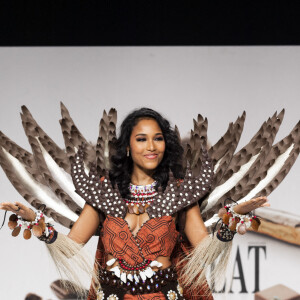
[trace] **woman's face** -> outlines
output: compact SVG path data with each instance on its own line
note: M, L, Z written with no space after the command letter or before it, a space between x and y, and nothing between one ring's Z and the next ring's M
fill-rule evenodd
M163 158L165 149L165 143L162 131L158 124L155 120L151 119L142 119L134 126L131 134L130 141L130 154L132 158L133 162L134 170L137 168L147 173L152 170L153 170L159 165Z

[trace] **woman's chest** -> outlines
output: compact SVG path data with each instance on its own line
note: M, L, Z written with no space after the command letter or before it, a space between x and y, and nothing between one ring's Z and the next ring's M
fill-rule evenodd
M129 227L133 235L136 235L137 231L138 232L145 222L146 222L150 219L147 213L140 214L138 215L127 212L127 213L124 219L128 223L128 227Z

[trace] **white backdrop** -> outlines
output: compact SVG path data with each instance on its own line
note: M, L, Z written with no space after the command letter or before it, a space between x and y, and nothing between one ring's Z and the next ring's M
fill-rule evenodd
M54 47L52 48L0 48L0 130L25 149L31 151L22 127L19 115L21 105L26 104L41 127L63 148L63 141L58 120L60 119L59 101L63 101L81 132L91 141L96 141L98 133L98 123L103 109L117 108L119 120L135 108L145 106L158 110L174 124L178 125L183 137L193 125L192 120L199 112L209 120L209 139L213 144L226 130L229 122L233 121L246 109L247 115L244 131L239 148L251 138L263 122L277 110L286 109L285 118L275 142L287 135L300 118L300 83L300 48L296 47L104 47L80 47L74 48ZM22 237L14 238L10 236L10 231L5 227L0 232L1 248L0 299L23 300L27 292L34 292L48 299L56 299L49 287L50 283L58 278L54 265L47 253L44 245L37 240L24 241ZM297 275L300 266L299 247L288 245L272 239L248 233L246 237L235 238L233 255L235 259L238 245L240 251L242 271L245 278L247 293L239 294L241 290L241 279L233 279L232 294L227 295L219 294L216 299L253 299L254 279L254 249L248 254L248 246L266 246L266 255L260 249L260 290L279 283L284 284L300 293L300 281ZM272 207L299 214L300 204L298 193L300 164L297 162L287 177L277 190L269 197ZM1 168L0 175L1 201L22 201L21 197L10 184ZM95 252L97 238L93 238L88 245L91 252ZM239 278L241 269L235 267L234 276ZM230 286L231 274L227 279Z

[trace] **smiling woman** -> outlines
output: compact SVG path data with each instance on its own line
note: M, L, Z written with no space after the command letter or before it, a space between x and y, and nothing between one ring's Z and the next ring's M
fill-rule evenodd
M117 184L121 194L125 199L129 194L128 187L130 183L141 185L151 184L155 179L157 182L157 188L161 186L165 188L169 178L169 170L173 173L176 178L184 178L183 161L183 150L178 135L170 128L170 123L157 112L147 108L143 108L134 111L126 117L121 125L121 131L115 147L116 152L111 159L112 163L110 173L110 179L113 185Z
M171 128L170 123L157 112L147 108L135 110L123 120L118 139L115 135L116 112L112 110L101 119L100 135L96 147L90 144L83 138L62 104L62 124L68 156L47 136L33 119L28 110L23 107L24 127L34 150L35 159L1 133L0 164L17 189L34 207L40 201L41 189L53 197L60 198L53 204L48 200L45 214L71 228L68 237L56 232L51 224L46 222L41 211L37 214L21 203L2 203L0 208L17 214L11 216L9 224L16 234L20 231L19 225L26 226L27 234L31 231L46 243L59 267L71 273L74 266L69 259L77 260L81 267L85 265L80 249L96 232L100 232L93 281L88 297L89 300L148 299L213 299L205 277L211 265L216 265L208 280L212 283L221 276L221 271L225 269L231 242L235 233L245 233L247 227L258 228L259 220L252 215L251 211L262 206L268 206L266 197L279 183L292 165L290 157L295 159L299 153L300 129L296 127L288 138L272 147L275 132L283 115L273 115L248 145L235 155L234 153L244 120L244 115L238 119L215 145L208 149L206 141L207 122L199 115L190 139L184 149L176 130ZM74 224L65 216L64 209L78 213L78 206L61 186L67 186L66 181L72 185L71 192L76 192L85 203L82 211ZM268 173L271 159L273 164L267 185L260 184L262 175ZM59 171L66 177L62 183L58 181L59 176L53 176ZM216 234L212 228L217 225L218 219L222 223ZM232 201L222 209L222 204L229 197ZM28 191L28 185L37 188ZM24 182L24 172L28 175ZM258 187L256 194L251 192ZM269 158L266 151L271 151ZM216 214L219 208L219 218Z
M145 185L151 183L152 178L151 177L154 171L161 162L163 158L165 150L165 143L162 131L156 121L152 119L141 119L134 127L130 139L130 147L128 147L128 153L130 151L133 162L133 174L132 181L133 183L138 182ZM145 176L145 174L149 174L149 178L145 179L137 178L141 176Z

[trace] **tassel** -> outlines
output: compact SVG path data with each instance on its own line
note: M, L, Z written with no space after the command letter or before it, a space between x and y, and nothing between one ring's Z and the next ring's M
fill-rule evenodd
M179 276L180 283L190 289L195 290L200 290L206 285L206 279L211 286L218 284L225 278L225 272L229 259L232 246L232 242L222 242L215 236L207 236L195 247L191 253L178 262L179 267L182 263L184 266ZM209 294L210 292L208 287L206 292Z
M77 275L83 272L89 276L92 280L92 285L95 291L100 285L97 276L96 272L97 268L94 268L94 261L92 257L82 249L83 245L77 243L68 237L62 234L58 233L57 238L54 243L46 245L52 257L61 276L65 275L69 281L67 281L63 281L68 285L65 287L70 289L81 296L87 298L86 289L79 276ZM76 285L70 285L69 280L76 283Z

